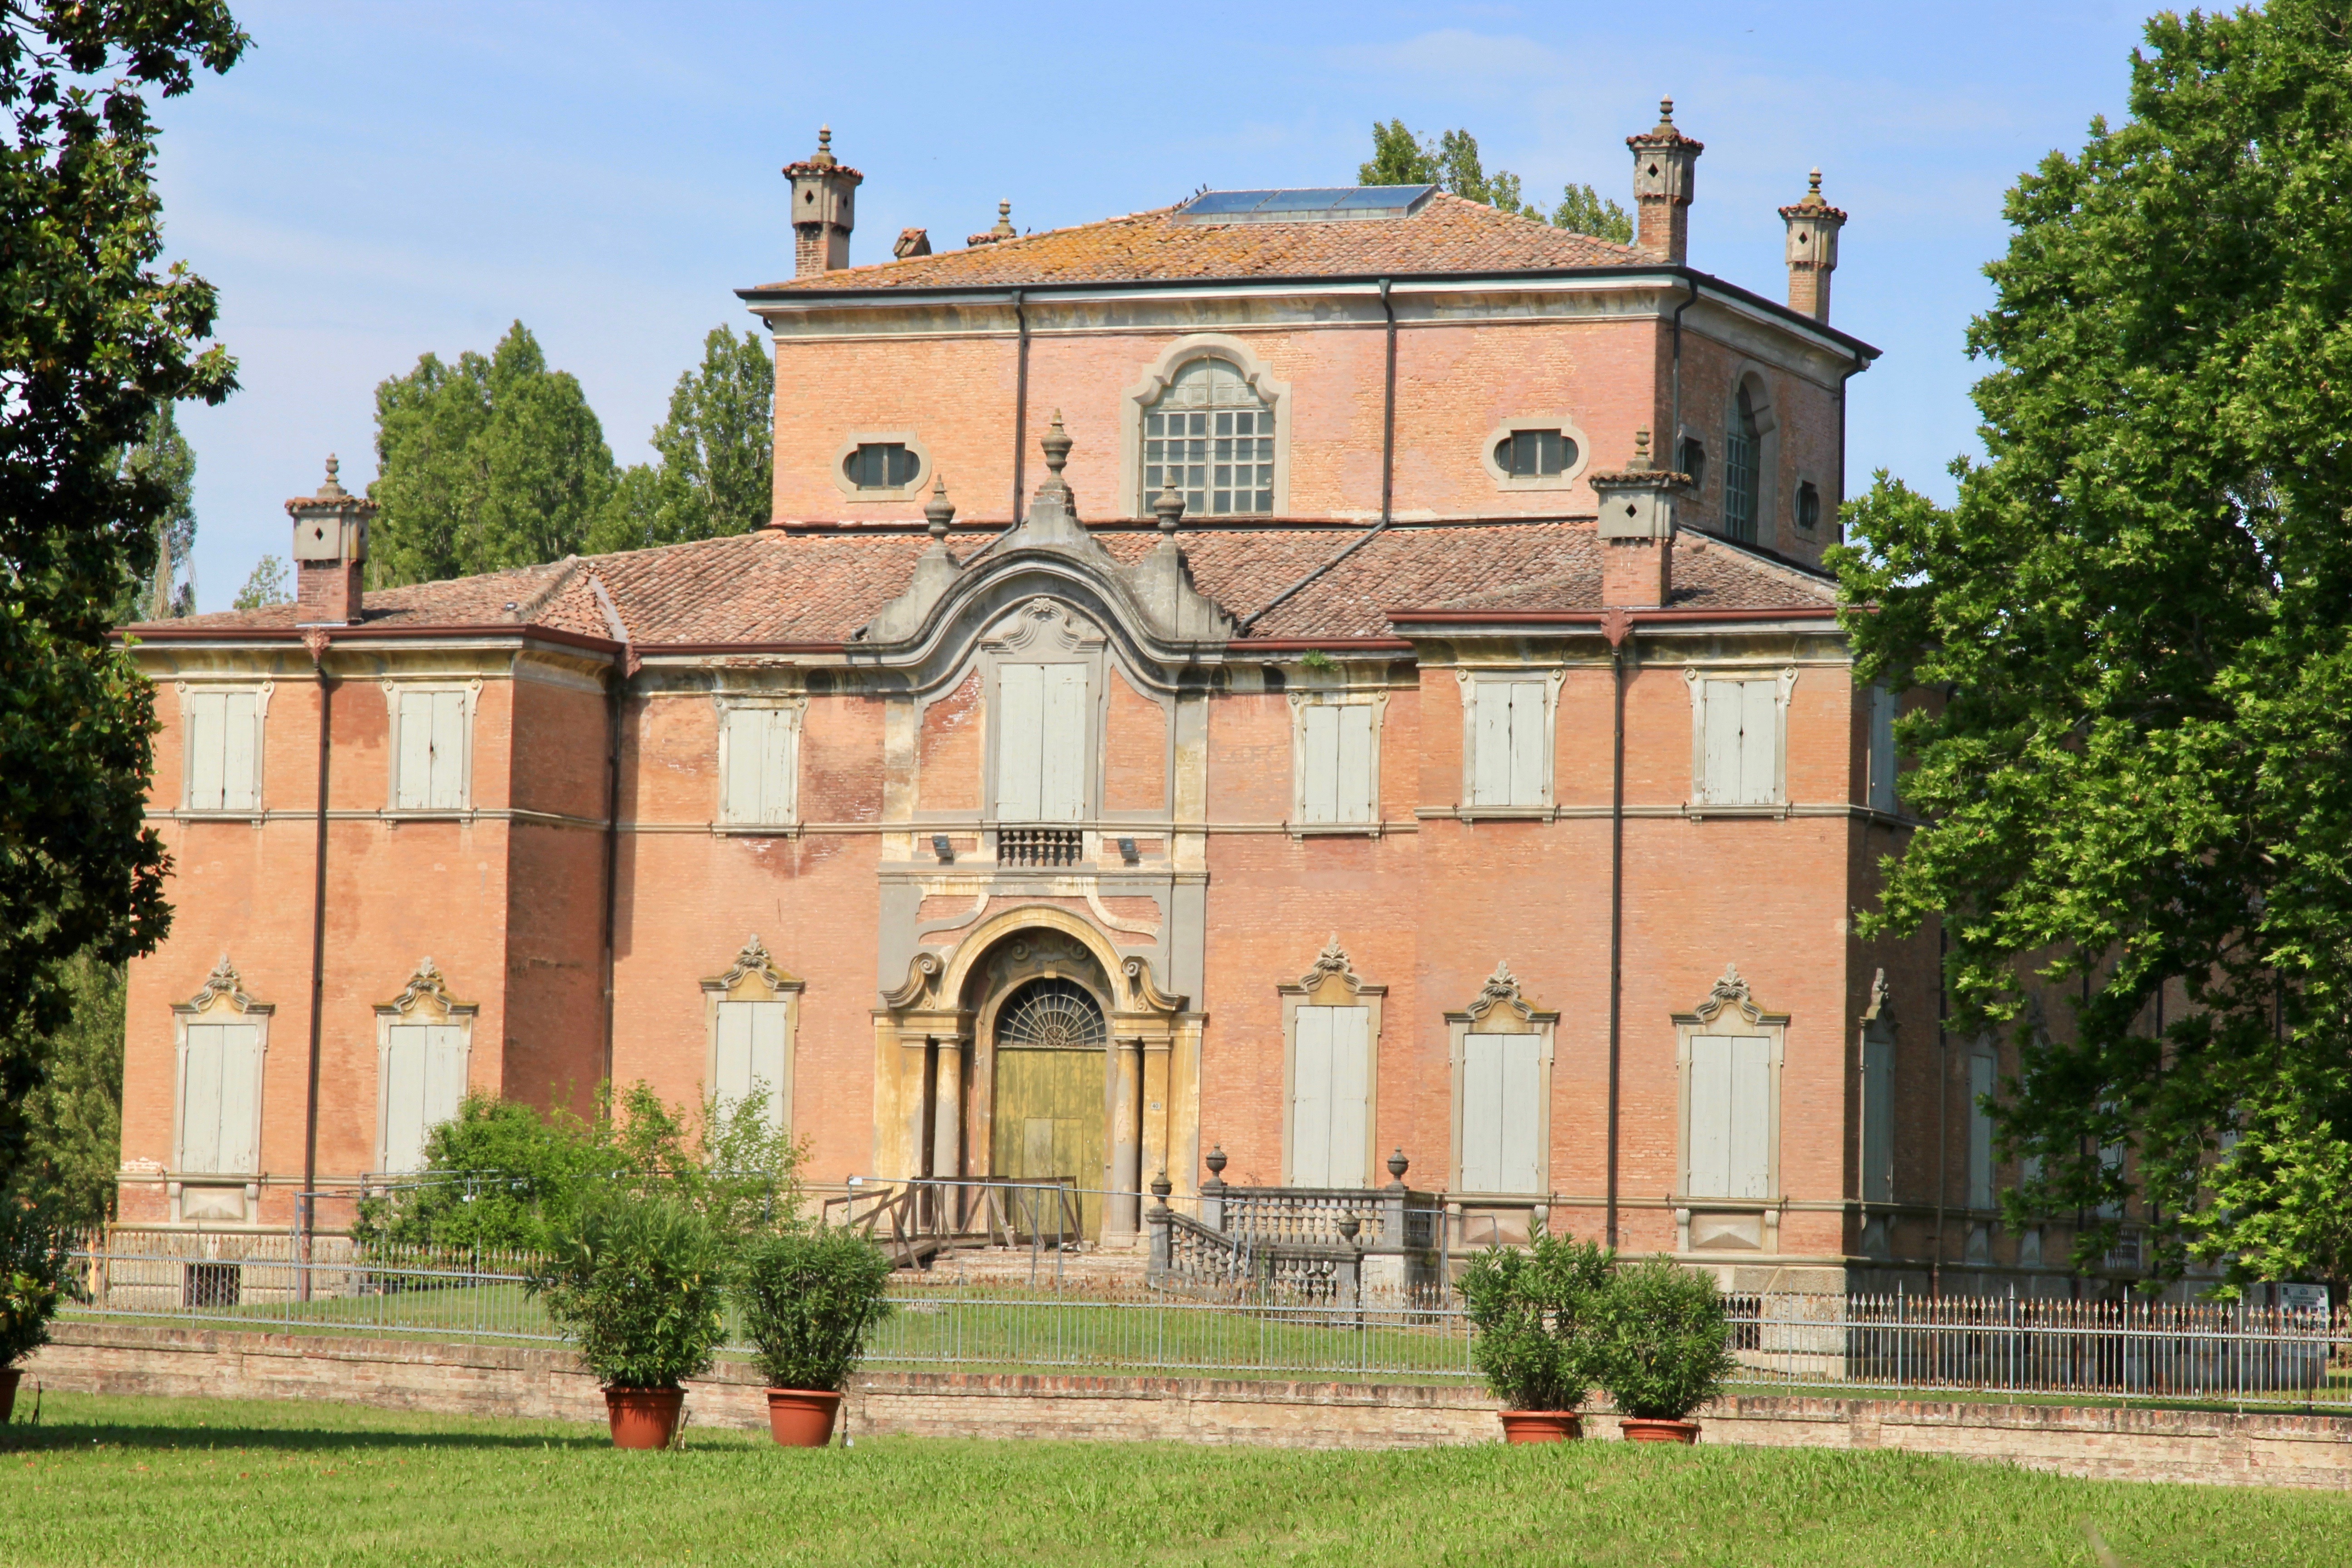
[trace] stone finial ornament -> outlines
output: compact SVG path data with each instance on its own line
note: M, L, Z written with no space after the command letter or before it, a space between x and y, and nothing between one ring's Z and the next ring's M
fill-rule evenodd
M1176 489L1171 475L1152 502L1152 510L1157 519L1160 531L1164 535L1174 534L1185 510L1183 496Z
M956 513L956 509L946 494L943 477L935 475L934 491L923 509L929 535L935 542L944 542Z
M339 457L331 452L325 461L325 478L314 499L341 499L350 494L339 482Z
M1062 471L1067 460L1068 455L1075 444L1065 429L1061 413L1057 407L1053 414L1049 432L1040 442L1053 481L1061 482Z

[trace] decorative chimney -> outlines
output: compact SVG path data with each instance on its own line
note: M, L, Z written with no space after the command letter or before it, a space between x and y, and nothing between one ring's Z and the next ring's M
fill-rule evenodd
M1687 475L1652 467L1649 430L1636 431L1634 454L1626 469L1591 475L1589 480L1599 501L1599 543L1602 558L1602 605L1604 609L1659 607L1670 601L1672 586L1672 557L1676 500L1689 488Z
M1826 324L1830 317L1832 275L1838 262L1839 234L1848 215L1827 205L1821 193L1822 172L1817 167L1811 171L1809 193L1796 204L1778 209L1786 226L1786 259L1789 271L1788 301L1790 308Z
M367 555L368 527L378 503L352 494L340 485L338 458L329 455L324 480L316 495L290 499L284 503L293 523L292 556L297 567L297 625L356 625L362 620L362 571Z
M849 237L854 226L854 193L864 178L861 173L839 163L830 150L830 126L821 128L817 151L809 160L787 165L782 172L792 182L792 220L795 234L795 277L803 277L849 266Z
M1661 121L1649 132L1626 138L1635 160L1634 191L1639 212L1635 247L1660 261L1677 266L1685 264L1687 250L1687 209L1695 192L1695 161L1704 150L1704 143L1683 135L1672 121L1673 100L1661 100Z

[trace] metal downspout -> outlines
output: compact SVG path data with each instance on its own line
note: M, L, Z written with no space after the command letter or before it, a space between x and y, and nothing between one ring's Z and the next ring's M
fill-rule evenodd
M1010 526L1018 527L1023 518L1025 468L1025 427L1030 338L1025 314L1024 290L1013 289L1010 297L1016 321L1017 342L1016 364L1016 395L1012 502Z
M607 687L607 794L604 834L602 924L602 994L603 1010L602 1091L609 1100L614 1068L616 992L617 871L621 793L621 739L627 686L636 662L628 630L601 578L592 574L589 584L614 639L623 645L614 658L614 678Z
M315 816L313 912L302 1194L299 1200L304 1259L308 1258L308 1237L316 1226L317 1142L322 1043L324 938L330 794L332 683L323 665L331 639L323 629L310 635L310 645L320 690L317 800ZM303 1277L306 1292L310 1273L305 1268Z
M1671 385L1670 422L1666 438L1657 444L1654 449L1663 458L1664 467L1671 468L1679 464L1681 435L1680 405L1682 315L1698 299L1700 290L1696 279L1685 278L1689 294L1675 308L1672 315Z
M1631 634L1631 616L1609 622L1613 691L1610 962L1606 1174L1606 1244L1613 1249L1619 1243L1622 915L1623 911L1624 740L1624 644Z

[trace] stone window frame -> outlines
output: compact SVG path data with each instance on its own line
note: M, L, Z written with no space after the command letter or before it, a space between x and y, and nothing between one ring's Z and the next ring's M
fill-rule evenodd
M1284 1185L1293 1184L1293 1158L1297 1139L1295 1121L1297 1014L1302 1006L1366 1007L1367 1040L1364 1187L1376 1186L1381 1039L1386 984L1370 984L1352 970L1352 963L1335 933L1298 981L1276 986L1281 999L1282 1072L1281 1179Z
M186 1187L236 1189L240 1199L240 1218L230 1223L257 1223L262 1159L262 1133L266 1125L263 1095L268 1080L266 1065L275 1004L259 1002L243 991L241 978L226 952L188 1001L173 1003L174 1053L171 1179L165 1184L171 1224L195 1223L183 1218ZM184 1171L184 1121L190 1024L205 1022L215 1012L226 1012L256 1026L257 1036L252 1086L254 1160L251 1171L242 1173L188 1173Z
M479 677L458 679L444 677L419 679L387 678L379 682L388 706L384 814L406 820L470 818L476 809L474 766L477 755L476 734L482 680ZM409 808L399 807L402 697L407 693L457 691L465 695L465 754L461 771L461 804L457 806Z
M1385 683L1369 689L1336 683L1289 686L1285 693L1290 711L1293 778L1289 819L1285 826L1292 836L1379 836L1382 825L1381 767L1385 711L1390 694ZM1307 770L1307 710L1313 707L1366 707L1371 709L1369 815L1361 820L1309 824L1306 816Z
M1273 501L1269 513L1234 514L1251 519L1288 516L1293 407L1290 384L1275 378L1269 366L1239 338L1224 333L1197 333L1182 336L1165 348L1137 382L1123 389L1119 404L1119 477L1116 516L1139 519L1151 516L1147 499L1140 495L1146 416L1172 384L1179 371L1194 360L1220 357L1233 364L1256 396L1271 410L1275 422ZM1186 517L1186 521L1207 523L1212 519Z
M471 1090L472 1050L479 1004L455 1000L430 956L423 958L399 994L374 1006L377 1068L375 1121L373 1167L375 1172L386 1171L390 1099L385 1090L389 1077L393 1026L399 1025L422 1023L457 1026L464 1033L467 1089Z
M266 754L267 714L275 686L270 679L183 677L173 681L181 713L181 781L178 804L181 816L216 819L261 821L266 816ZM190 745L192 698L200 695L230 695L248 692L256 697L253 745L252 806L246 808L201 809L189 804L194 773Z
M704 1083L709 1094L717 1094L719 1005L725 1002L775 1002L784 1004L783 1064L780 1081L775 1087L779 1110L778 1128L789 1136L793 1125L797 1038L806 983L778 969L758 934L751 934L726 971L700 980L705 1027Z
M1520 982L1509 972L1507 961L1499 961L1494 973L1483 984L1479 994L1461 1010L1445 1012L1449 1058L1451 1142L1446 1184L1450 1195L1475 1197L1549 1196L1551 1182L1552 1122L1551 1105L1557 1029L1561 1014L1536 1006L1525 997ZM1537 1194L1531 1194L1469 1193L1464 1183L1465 1092L1468 1039L1473 1035L1537 1035L1538 1085L1536 1130Z
M1781 1154L1786 1035L1791 1016L1769 1010L1755 1000L1748 982L1739 974L1736 963L1727 963L1723 976L1713 984L1708 995L1689 1011L1670 1016L1675 1031L1677 1087L1677 1141L1674 1201L1677 1252L1709 1251L1778 1253L1780 1212L1784 1197ZM1765 1194L1761 1198L1727 1198L1691 1194L1693 1040L1702 1035L1767 1038L1768 1092ZM1717 1216L1726 1226L1753 1218L1756 1222L1756 1240L1746 1247L1695 1247L1694 1236L1708 1241L1707 1221Z
M912 427L859 429L846 436L834 452L827 473L835 487L851 504L894 503L917 499L933 477L934 464L930 450ZM851 481L845 468L848 458L859 447L870 445L901 445L918 458L915 477L901 487L862 489Z
M1077 827L1101 820L1103 742L1107 731L1108 637L1073 605L1039 595L1000 616L979 644L982 679L982 789L980 822L984 828L1032 826ZM1087 670L1087 735L1079 752L1085 772L1080 818L1076 822L1034 824L999 816L1001 750L1004 731L999 674L1003 664L1076 664Z
M1799 472L1790 489L1791 501L1790 518L1792 528L1800 534L1809 537L1819 535L1824 508L1821 487L1810 473ZM1805 502L1810 493L1814 513L1813 521L1807 522L1805 516Z
M1580 483L1591 462L1591 447L1582 429L1568 413L1543 411L1507 420L1488 430L1479 447L1479 462L1496 489L1505 491L1545 491L1571 489ZM1577 460L1557 475L1515 476L1505 471L1496 460L1496 448L1504 438L1523 431L1541 432L1554 429L1576 446Z
M1799 673L1796 666L1778 660L1764 664L1716 664L1685 666L1683 672L1691 700L1693 731L1692 784L1686 811L1692 816L1785 816L1788 808L1787 766L1791 697ZM1775 758L1772 801L1760 803L1717 803L1708 798L1706 759L1706 724L1705 683L1710 680L1746 681L1777 679Z
M1758 433L1756 447L1756 507L1753 539L1731 542L1766 549L1775 548L1779 525L1778 504L1783 487L1780 481L1781 445L1778 408L1765 368L1759 362L1744 362L1731 377L1723 403L1722 428L1726 434L1722 461L1724 492L1716 510L1717 532L1730 540L1729 435L1738 426L1738 395L1742 387L1748 388ZM1793 497L1793 483L1786 488Z
M1566 670L1560 667L1457 667L1456 673L1462 696L1463 745L1459 815L1465 819L1550 816L1557 809L1557 780L1558 710ZM1475 803L1477 713L1475 689L1480 683L1522 681L1541 679L1546 684L1544 734L1541 749L1543 768L1542 800L1537 804L1482 805Z
M802 771L807 699L806 694L722 689L710 694L716 721L716 796L711 822L712 832L724 837L791 837L798 835L802 823L799 781ZM731 737L727 714L738 710L762 710L785 715L791 758L788 808L783 818L772 821L738 821L728 815L727 804L731 756Z

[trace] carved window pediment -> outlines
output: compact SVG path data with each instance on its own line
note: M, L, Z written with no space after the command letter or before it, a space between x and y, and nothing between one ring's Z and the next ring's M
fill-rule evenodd
M1104 647L1104 633L1093 622L1062 601L1039 595L995 623L982 645L992 651L1037 658L1057 654L1082 655Z
M445 980L428 955L422 960L402 991L389 1001L377 1005L375 1011L381 1016L394 1016L404 1022L439 1022L471 1019L478 1011L478 1004L457 1001L451 996Z
M274 1004L259 1003L243 991L241 978L225 952L201 986L186 1002L173 1005L173 1012L182 1016L205 1014L219 1008L240 1014L269 1015L274 1012Z
M802 992L805 984L778 968L757 933L750 935L728 971L700 981L702 990L737 1000L778 999Z
M1524 996L1519 980L1509 972L1507 962L1498 962L1496 972L1483 984L1479 994L1465 1008L1445 1015L1449 1022L1467 1024L1475 1033L1534 1032L1559 1020L1558 1012L1540 1009Z

